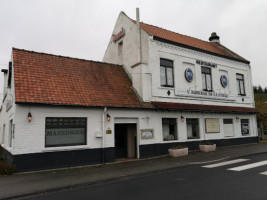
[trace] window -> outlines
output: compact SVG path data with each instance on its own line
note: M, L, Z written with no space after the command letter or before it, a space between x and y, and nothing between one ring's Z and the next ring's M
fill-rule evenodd
M196 118L188 118L186 119L187 129L187 138L190 139L199 139L199 126L198 119Z
M245 92L244 81L244 75L240 74L236 74L237 86L237 88L238 92L237 90L238 95L240 95L245 96Z
M211 73L211 69L206 67L203 67L201 68L202 72L202 82L203 90L206 91L212 91L212 82Z
M163 139L164 141L177 140L177 126L176 119L174 118L164 118L162 119L162 123Z
M230 137L234 136L234 132L233 119L223 119L224 127L223 125L224 131L224 136L226 137Z
M13 120L10 120L9 125L9 142L8 140L9 144L9 147L13 146L12 145L12 139L13 125Z
M160 59L160 76L161 86L166 87L174 87L174 83L173 70L173 61L164 59Z
M45 141L45 147L67 146L82 145L86 145L87 119L85 118L53 118L47 117L46 120Z
M241 131L242 135L249 135L249 119L241 119Z

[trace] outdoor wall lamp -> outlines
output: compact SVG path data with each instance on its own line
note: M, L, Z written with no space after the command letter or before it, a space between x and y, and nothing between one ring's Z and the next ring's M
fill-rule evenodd
M108 113L106 117L107 121L110 121L111 117Z
M184 118L181 114L181 118L180 118L183 123L184 119Z
M236 116L236 121L239 122L241 120L237 117Z
M29 122L31 122L32 118L32 114L29 112L27 117Z

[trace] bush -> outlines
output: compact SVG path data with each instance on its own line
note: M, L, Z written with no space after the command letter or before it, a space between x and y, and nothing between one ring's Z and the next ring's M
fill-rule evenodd
M200 145L213 145L214 143L210 141L203 141L198 144Z
M0 162L0 174L5 175L9 175L14 173L15 171L15 167L6 161L2 161L4 162Z
M3 157L2 152L2 148L0 144L0 174L5 175L9 175L14 173L15 171L15 167L9 163L5 157Z
M188 147L185 145L176 145L178 146L173 146L169 149L183 149Z

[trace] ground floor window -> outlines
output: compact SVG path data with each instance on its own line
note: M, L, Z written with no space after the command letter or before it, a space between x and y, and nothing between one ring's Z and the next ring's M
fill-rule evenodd
M46 118L45 131L45 147L69 146L78 145L86 145L87 123L87 119L85 118L54 118L48 117Z
M162 119L162 123L163 139L164 141L177 140L177 122L175 118L164 118Z
M188 118L186 119L187 129L187 138L190 139L199 139L199 122L198 118Z
M241 131L242 135L249 135L249 119L241 119Z
M226 137L230 137L234 136L234 132L233 119L223 119L224 127L223 125L224 131L224 136Z

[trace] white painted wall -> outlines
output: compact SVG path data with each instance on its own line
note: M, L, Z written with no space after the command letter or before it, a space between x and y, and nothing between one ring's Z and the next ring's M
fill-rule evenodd
M12 148L8 149L14 154L22 154L42 152L82 149L102 148L102 138L96 137L95 132L98 131L102 131L102 116L104 109L82 108L70 107L50 106L16 105L16 116L13 122L16 124L15 139ZM138 144L142 145L147 144L180 142L201 140L208 139L228 139L244 137L253 137L257 136L256 127L256 120L255 115L238 115L207 114L203 114L172 112L150 111L145 110L113 109L108 109L107 112L111 117L110 121L105 121L104 129L105 147L114 147L114 130L116 119L125 120L125 121L134 119L137 123L137 136ZM87 117L87 145L59 147L45 147L45 117ZM177 124L178 140L168 141L163 141L162 128L162 118L177 118ZM187 137L187 131L186 120L182 121L179 119L182 114L185 118L199 118L200 135L200 139L188 140ZM216 118L220 119L220 133L205 133L205 118ZM223 127L223 118L233 118L235 135L232 137L225 137ZM241 120L243 118L249 119L250 125L250 136L241 136L241 128L240 123L235 120L237 115ZM141 129L154 129L154 137L151 139L141 139ZM28 112L32 113L33 118L31 122L28 122L27 117ZM111 130L113 134L105 134L107 130Z
M149 48L150 52L149 63L152 75L152 90L151 101L179 102L182 103L205 104L210 105L237 106L244 107L254 107L254 101L251 78L250 65L215 56L204 53L191 50L168 44L156 41L151 38L149 41ZM201 67L200 65L196 64L196 60L200 60L217 64L217 68L212 68L212 81L213 91L220 93L225 93L231 96L236 96L236 102L231 102L223 100L217 100L179 96L174 94L175 89L186 90L203 90L202 86ZM160 58L172 60L174 65L174 88L166 88L160 86ZM236 73L244 74L244 77L246 96L240 96L237 94ZM184 76L184 70L189 67L194 71L194 80L191 82L187 82ZM228 79L228 85L225 89L221 85L220 80L220 75L226 75ZM171 93L170 96L166 94L169 89ZM243 97L244 101L241 101Z

